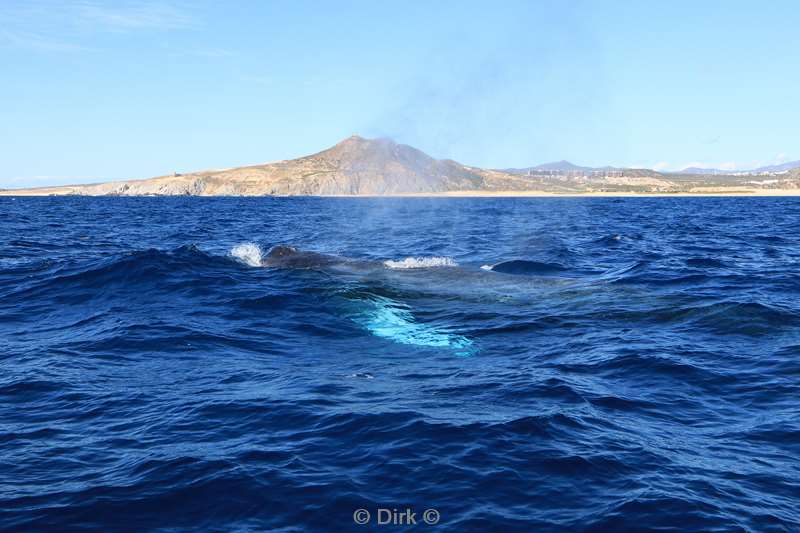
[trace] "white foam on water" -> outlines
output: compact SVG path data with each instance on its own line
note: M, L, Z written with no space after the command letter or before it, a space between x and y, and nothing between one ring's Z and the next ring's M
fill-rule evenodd
M388 268L393 269L416 269L427 268L450 267L458 266L456 262L451 258L447 257L407 257L398 261L390 260L384 261L384 265Z
M490 265L486 264L488 265L482 265L480 268L483 270L491 271L493 269L494 265Z
M242 243L235 246L230 250L230 255L239 261L253 267L258 267L262 265L262 250L257 244L249 242L251 243Z

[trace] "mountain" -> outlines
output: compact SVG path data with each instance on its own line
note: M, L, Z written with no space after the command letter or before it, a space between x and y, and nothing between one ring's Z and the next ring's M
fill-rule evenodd
M146 179L92 184L0 191L0 195L83 195L142 196L147 195L252 196L273 195L280 196L303 195L325 196L342 195L382 195L451 193L460 194L512 192L577 194L594 192L620 193L722 192L765 188L780 189L800 189L800 169L796 169L776 179L759 179L754 176L722 176L718 178L702 169L702 174L663 174L652 170L605 167L600 168L584 167L563 161L522 169L496 170L467 166L448 159L436 159L415 148L386 139L367 139L357 136L351 136L330 148L309 156L259 165L169 175Z
M245 167L171 175L142 180L136 180L42 189L43 194L127 195L368 195L443 192L457 190L472 190L491 189L493 183L498 186L505 182L501 173L465 166L451 160L437 160L414 148L386 139L367 139L357 136L351 136L327 150L301 158Z
M593 170L589 167L585 167L576 165L566 160L548 163L547 163L536 166L530 168L530 170L539 170L562 171L586 171Z
M562 161L547 163L531 167L506 169L507 172L518 174L534 174L538 171L561 172L567 173L572 172L582 172L613 171L620 171L627 170L624 168L610 166L596 167L579 166L563 159Z
M778 172L789 171L795 169L800 168L800 160L774 165L765 166L754 169L752 172Z
M576 165L566 160L552 162L530 167L505 169L505 171L517 174L525 174L534 173L537 171L562 172L587 172L595 170L595 168Z
M739 171L732 170L714 169L709 168L693 167L688 167L674 172L671 173L678 174L685 174L708 175L728 175Z
M764 166L752 169L743 169L731 170L707 168L695 167L688 167L672 173L679 174L717 175L746 174L775 173L789 171L800 167L800 161L793 161L780 164Z

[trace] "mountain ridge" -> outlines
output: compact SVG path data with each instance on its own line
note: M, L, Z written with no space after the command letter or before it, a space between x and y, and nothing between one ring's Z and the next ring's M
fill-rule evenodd
M719 175L750 174L772 173L785 172L800 168L800 160L765 166L750 169L727 169L696 167L687 167L677 171L670 172L676 174L696 174Z
M719 188L730 191L732 187L749 188L777 188L800 189L800 170L792 170L780 179L758 182L746 177L659 173L653 170L606 167L581 167L565 160L522 169L495 170L465 165L450 159L437 159L415 148L386 138L368 139L353 135L322 151L294 159L247 166L160 176L154 178L90 184L0 191L0 195L93 195L126 196L179 195L214 196L340 196L468 193L529 192L580 194L597 192L650 193L670 193Z

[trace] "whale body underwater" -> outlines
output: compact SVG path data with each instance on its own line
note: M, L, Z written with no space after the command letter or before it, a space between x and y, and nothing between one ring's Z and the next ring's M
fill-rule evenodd
M257 245L248 244L235 247L230 254L250 266L279 269L318 270L344 274L364 275L420 271L437 272L446 276L439 281L448 284L460 282L475 286L470 280L485 284L487 276L492 277L493 273L508 274L512 277L527 276L545 277L564 271L564 266L516 259L478 268L463 268L449 258L410 258L400 261L361 260L306 250L283 244L272 246L267 253L262 255ZM340 302L343 314L373 335L401 344L417 346L450 349L457 355L472 355L478 352L473 340L446 327L419 322L409 305L382 294L376 294L368 290L344 291L335 298Z

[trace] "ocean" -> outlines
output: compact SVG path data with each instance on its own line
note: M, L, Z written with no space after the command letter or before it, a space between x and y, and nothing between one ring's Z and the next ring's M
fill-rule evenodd
M0 530L347 531L418 529L436 531L799 531L800 516L800 198L183 198L0 197ZM268 251L286 244L291 262Z

